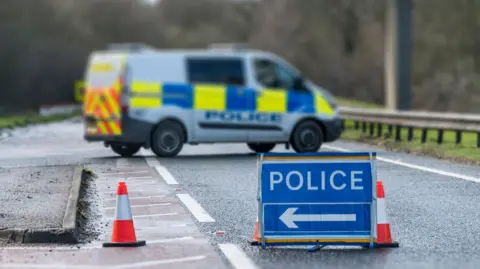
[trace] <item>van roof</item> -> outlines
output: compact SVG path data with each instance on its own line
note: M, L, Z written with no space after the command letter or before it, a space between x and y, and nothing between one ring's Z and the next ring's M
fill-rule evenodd
M223 57L240 56L240 57L251 56L270 55L272 54L264 51L256 50L227 50L205 49L157 49L159 50L148 51L148 53L161 54L177 55L192 56L206 56Z
M100 54L121 53L125 53L131 55L137 55L154 54L158 56L164 55L177 56L200 56L223 57L249 57L260 56L275 57L276 55L266 51L251 49L228 49L220 48L198 49L158 49L148 46L143 46L140 44L129 43L129 44L110 45L107 50L101 50L94 52Z

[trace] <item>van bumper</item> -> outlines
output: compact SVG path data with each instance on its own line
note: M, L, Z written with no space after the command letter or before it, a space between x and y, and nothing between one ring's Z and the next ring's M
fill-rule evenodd
M88 142L106 142L106 144L114 143L137 144L141 144L149 147L148 142L150 137L150 133L153 127L153 124L126 118L122 119L122 120L122 134L117 136L102 135L90 134L84 134L84 139Z
M84 140L86 140L88 142L100 142L105 141L120 142L126 140L121 136L114 136L100 135L96 135L84 134Z
M335 141L339 139L343 131L342 125L342 121L340 118L336 118L336 119L328 121L324 121L325 129L325 136L324 141L327 142L331 142Z

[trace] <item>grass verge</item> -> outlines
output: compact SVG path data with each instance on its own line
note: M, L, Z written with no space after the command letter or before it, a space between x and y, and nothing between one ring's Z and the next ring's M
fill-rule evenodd
M456 133L452 131L444 131L444 137L442 145L437 144L437 138L438 132L435 130L429 130L428 134L428 138L425 144L421 144L421 130L414 130L414 139L411 141L407 141L407 128L402 128L402 141L395 141L393 135L388 135L388 126L382 126L383 132L378 138L376 128L373 136L369 136L369 129L364 134L361 128L355 130L353 121L345 121L345 130L340 139L365 143L382 147L390 150L435 157L441 159L477 165L480 165L480 150L477 146L477 134L473 133L463 133L461 144L456 145ZM363 108L382 108L382 106L354 101L352 100L337 98L338 102L340 106L345 106Z
M36 114L17 115L13 116L0 116L0 129L10 129L20 127L22 127L33 124L46 123L54 122L63 120L75 117L81 115L78 113L72 113L74 114L59 115L43 116Z

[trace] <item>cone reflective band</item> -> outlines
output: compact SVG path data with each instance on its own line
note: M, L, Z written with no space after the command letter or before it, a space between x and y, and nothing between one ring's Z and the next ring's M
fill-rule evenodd
M103 247L135 247L147 245L145 241L137 241L135 231L128 195L127 187L125 182L119 182L117 189L117 195L115 217L113 225L112 238L111 242L103 243Z
M392 239L390 225L387 216L385 197L384 186L382 181L377 181L377 241L378 247L397 247L400 245L396 242L393 242Z

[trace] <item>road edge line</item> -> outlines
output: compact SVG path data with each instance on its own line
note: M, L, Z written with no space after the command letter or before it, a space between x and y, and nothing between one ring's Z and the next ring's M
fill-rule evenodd
M440 170L421 166L407 163L377 156L377 160L397 165L426 172L428 172L444 176L453 177L459 179L461 179L472 182L480 183L480 178L476 178L471 176L461 174L450 172ZM351 152L353 151L340 147L325 145L322 147L341 152Z
M190 195L185 193L181 193L176 195L180 200L196 219L200 222L215 222L215 221L207 211Z
M229 243L225 244L220 244L218 245L223 254L225 255L228 260L233 266L234 268L239 269L258 269L257 265L247 256L245 252L240 249L237 245L233 244L227 244Z
M167 168L161 165L156 165L154 168L163 180L169 185L177 185L179 184L175 179L171 173L167 170Z

